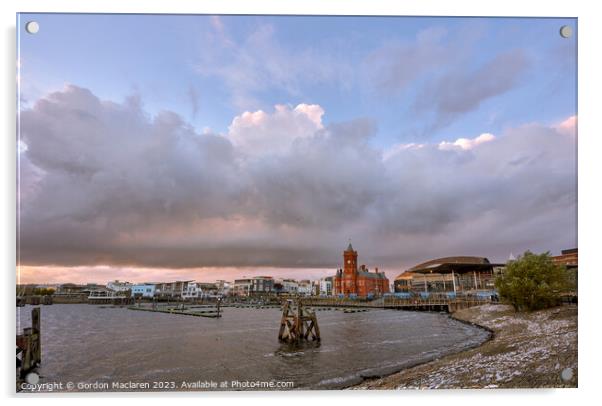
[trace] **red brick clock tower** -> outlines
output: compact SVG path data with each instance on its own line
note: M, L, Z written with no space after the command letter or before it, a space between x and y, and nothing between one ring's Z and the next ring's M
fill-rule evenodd
M350 294L357 294L357 277L358 273L357 262L357 251L354 251L350 242L347 250L345 250L343 254L344 260L344 268L342 278L342 291L346 296Z

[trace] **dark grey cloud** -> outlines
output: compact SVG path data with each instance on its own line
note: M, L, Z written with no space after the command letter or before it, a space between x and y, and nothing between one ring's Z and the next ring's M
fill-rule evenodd
M487 142L450 145L399 146L385 154L371 144L375 124L365 119L323 127L318 106L279 107L275 113L247 114L232 122L246 130L236 136L197 133L175 113L164 112L150 118L135 99L120 103L102 101L88 90L72 86L43 98L21 114L21 136L28 149L20 154L21 210L21 262L26 265L105 265L185 268L211 266L337 267L348 237L360 251L361 261L373 266L400 268L428 258L447 255L481 255L505 259L510 251L560 249L576 244L576 140L568 132L536 124L512 129ZM267 153L247 148L237 140L254 132L257 142L297 133L288 147Z

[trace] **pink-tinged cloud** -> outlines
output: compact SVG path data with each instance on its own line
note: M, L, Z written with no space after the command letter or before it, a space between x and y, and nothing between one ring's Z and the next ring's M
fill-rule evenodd
M576 135L577 127L577 116L575 115L568 118L560 123L553 128L555 128L560 132L564 134L574 136Z
M323 129L322 118L324 111L321 106L317 105L300 104L295 107L284 105L275 105L273 113L269 114L261 110L253 112L246 111L233 119L228 132L228 138L244 155L261 155L282 154L288 152L295 140L315 136L318 131Z

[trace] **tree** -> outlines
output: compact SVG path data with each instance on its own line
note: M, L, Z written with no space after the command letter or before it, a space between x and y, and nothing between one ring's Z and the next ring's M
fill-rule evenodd
M502 300L512 305L516 311L529 311L547 308L557 305L560 299L560 294L568 287L568 274L565 266L553 263L549 252L537 255L527 251L516 260L508 261L506 268L501 275L496 278L495 285Z

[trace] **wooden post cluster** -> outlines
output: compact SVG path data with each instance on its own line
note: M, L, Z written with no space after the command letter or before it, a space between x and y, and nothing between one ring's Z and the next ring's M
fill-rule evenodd
M16 339L17 355L21 354L21 359L17 358L17 366L20 370L20 377L24 378L28 372L29 372L41 363L41 329L40 308L34 308L31 313L32 321L32 328L23 328L23 334L17 335Z
M281 341L292 342L298 342L301 340L310 340L320 341L320 333L316 316L314 312L303 307L301 300L297 300L297 310L295 314L292 300L288 300L284 303L278 339Z

